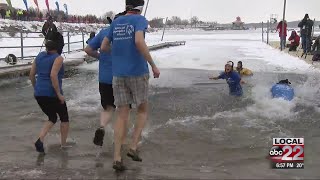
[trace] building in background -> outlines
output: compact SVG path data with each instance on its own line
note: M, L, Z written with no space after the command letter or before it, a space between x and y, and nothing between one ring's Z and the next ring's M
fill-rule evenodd
M232 30L244 30L249 29L244 26L244 22L242 22L240 17L238 17L237 16L236 21L232 22Z

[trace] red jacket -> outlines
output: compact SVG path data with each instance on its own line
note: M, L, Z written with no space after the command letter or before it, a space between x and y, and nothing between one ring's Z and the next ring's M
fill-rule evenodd
M300 44L300 36L295 32L297 31L292 31L292 33L288 40L291 41L292 41L291 44L291 46L299 46Z
M283 36L282 35L282 23L283 25L282 21L280 21L277 27L277 29L279 32L279 37ZM288 24L284 23L284 35L286 38L287 34L287 25Z

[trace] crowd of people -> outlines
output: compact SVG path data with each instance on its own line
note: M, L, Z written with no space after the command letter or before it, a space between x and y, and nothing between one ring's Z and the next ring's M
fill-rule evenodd
M105 24L109 21L106 19L96 17L98 16L92 15L87 15L83 16L75 15L66 15L64 12L60 11L52 11L45 13L35 10L37 9L30 8L27 10L18 9L12 8L4 9L6 8L1 8L0 11L0 15L2 19L8 19L22 21L42 21L46 19L48 15L51 15L55 21L73 23L103 23Z
M297 51L297 48L301 45L303 52L302 56L309 54L307 53L313 54L313 56L312 60L315 61L319 61L320 59L320 55L319 48L320 50L319 43L319 36L313 44L313 36L312 38L314 25L315 22L311 20L308 14L305 14L304 18L299 22L298 26L300 29L300 37L298 34L295 30L292 31L290 36L288 40L290 41L289 47L289 51ZM287 46L286 42L287 34L287 22L285 21L280 21L277 27L277 31L279 32L280 44L280 48L284 50Z

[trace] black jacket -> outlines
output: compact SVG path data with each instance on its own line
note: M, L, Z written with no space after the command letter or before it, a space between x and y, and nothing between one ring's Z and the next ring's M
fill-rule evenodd
M306 35L310 37L311 36L314 23L312 20L308 19L303 19L298 25L299 28L300 26L301 30L301 35Z
M54 23L52 23L51 27L47 21L43 26L42 30L42 34L45 36L45 39L48 39L48 35L52 32L56 32L58 31L57 28Z

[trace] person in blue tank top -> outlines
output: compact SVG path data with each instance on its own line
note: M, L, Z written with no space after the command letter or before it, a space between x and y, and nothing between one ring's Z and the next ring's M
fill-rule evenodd
M106 52L110 52L112 42L112 49L111 53L112 59L113 83L113 88L115 103L118 109L117 114L118 114L114 129L114 140L115 144L114 149L114 159L113 168L118 171L126 170L123 164L121 154L121 143L130 111L130 104L135 104L137 107L137 118L133 135L133 139L130 145L129 152L126 154L134 161L142 161L138 153L137 147L140 140L141 134L147 120L148 99L149 81L149 73L148 62L152 69L154 78L159 78L160 74L159 70L153 61L145 41L145 33L148 27L148 23L145 17L141 16L144 4L144 0L126 0L126 8L127 14L118 18L112 22L109 33L102 43L101 50Z
M48 117L49 122L46 122L40 133L38 140L35 143L36 150L41 153L45 153L43 144L45 137L49 131L54 125L57 121L57 116L58 114L61 122L60 130L61 134L61 148L67 147L66 144L69 128L69 119L67 107L63 93L62 86L62 80L64 73L63 59L58 52L60 48L59 43L52 40L49 40L45 43L46 51L39 53L32 65L30 73L30 79L34 88L34 94L35 98L41 109ZM54 32L50 35L57 37L62 35L58 32Z
M225 66L225 71L222 73L217 77L211 77L208 79L215 80L222 79L226 79L227 83L229 86L229 94L233 96L242 96L243 94L243 92L241 84L243 84L245 83L241 78L240 74L234 71L234 65L232 61L229 61Z
M282 80L277 83L278 84L273 85L271 89L272 97L275 98L281 98L285 100L289 101L293 100L295 93L294 94L294 89L290 86L291 82L290 83L288 79L284 80Z
M93 143L98 146L103 146L103 140L105 133L104 129L107 125L112 117L113 112L116 107L114 104L114 100L112 84L112 65L111 54L108 52L99 52L98 49L100 49L104 37L106 37L110 30L109 26L108 28L103 29L93 38L90 41L84 51L90 56L99 59L99 90L101 98L101 105L103 109L100 115L100 127L96 130L94 138ZM116 15L114 19L115 19L122 15L127 14L124 12ZM112 19L109 19L109 22L112 23ZM126 133L123 138L125 139Z

